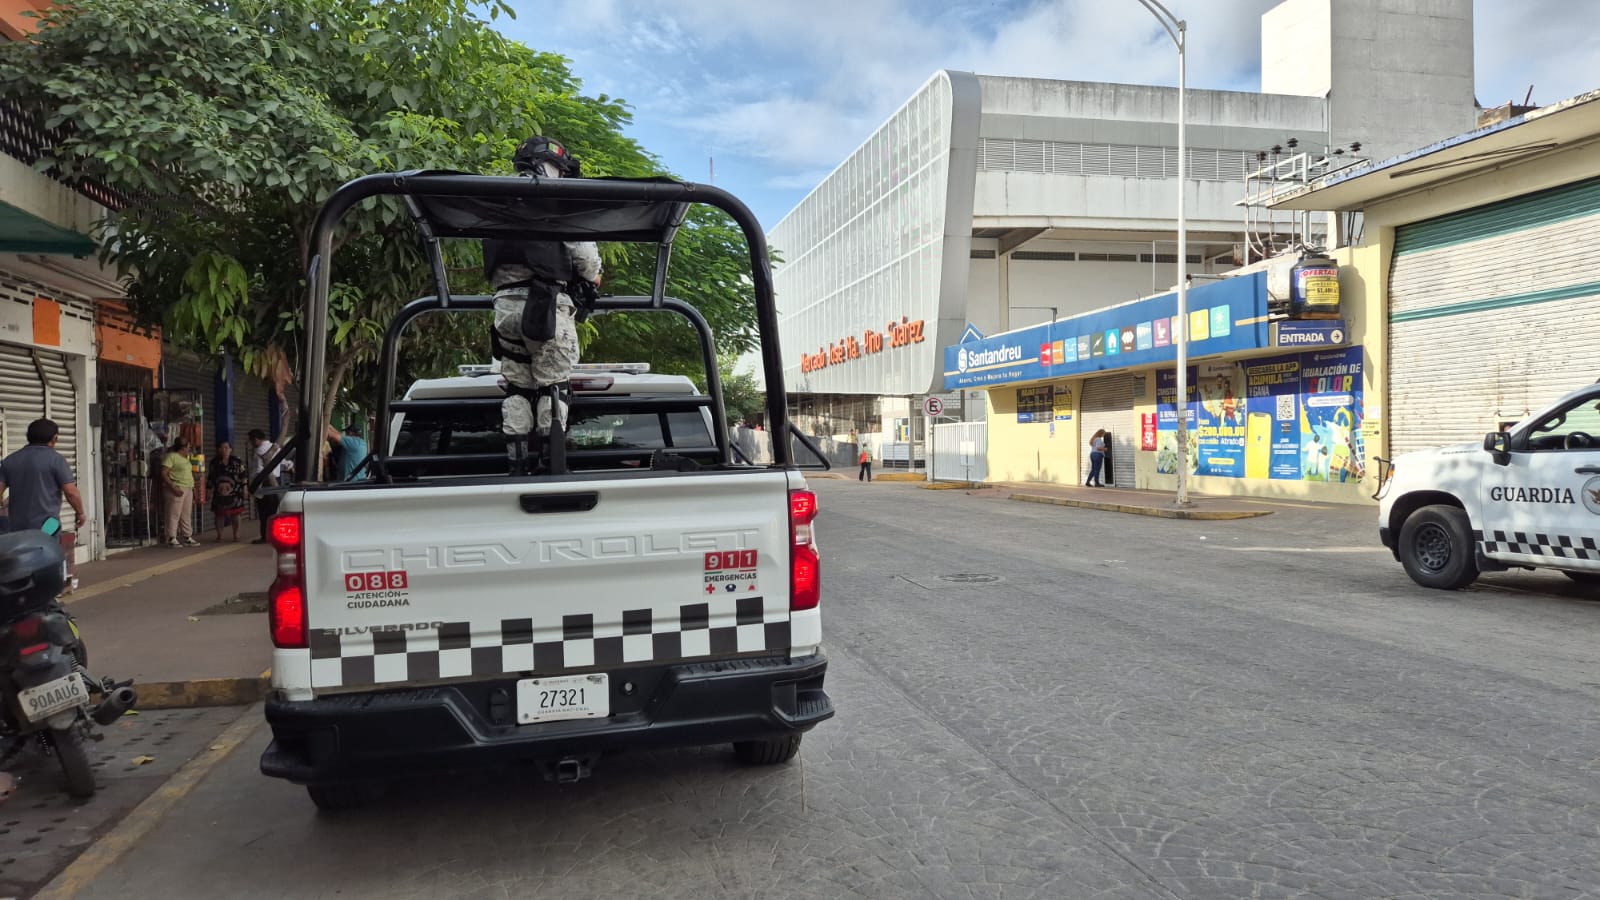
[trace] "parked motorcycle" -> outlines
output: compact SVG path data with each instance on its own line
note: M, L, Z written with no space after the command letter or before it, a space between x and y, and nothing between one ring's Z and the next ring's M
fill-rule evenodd
M61 524L52 517L41 530L0 535L0 748L0 767L25 750L34 749L56 759L62 768L67 794L79 799L93 795L96 785L84 742L102 740L94 725L109 725L135 705L137 698L130 681L95 680L88 674L88 652L74 619L58 601L68 579L68 569L58 536Z

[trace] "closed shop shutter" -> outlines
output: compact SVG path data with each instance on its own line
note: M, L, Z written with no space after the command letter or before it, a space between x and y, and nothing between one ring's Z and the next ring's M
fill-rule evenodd
M27 444L27 425L40 418L51 418L59 427L56 449L65 457L74 474L81 474L78 450L78 396L64 357L58 353L11 344L0 344L0 407L4 413L4 453L9 455ZM70 510L70 506L63 502L63 510ZM41 374L45 384L41 391Z
M1478 441L1501 422L1517 420L1595 378L1595 347L1600 347L1600 272L1593 249L1600 246L1600 183L1597 179L1400 227L1390 275L1390 452L1396 454L1446 444Z
M1111 431L1110 449L1115 480L1102 478L1103 483L1130 486L1134 484L1135 443L1139 433L1133 406L1133 380L1131 375L1121 374L1087 380L1084 384L1081 406L1081 423L1080 430L1084 445L1081 455L1080 484L1088 477L1090 462L1088 440L1096 431L1103 428Z
M264 380L248 375L236 374L236 382L234 386L234 421L233 434L235 450L241 453L249 446L247 436L252 429L259 429L270 437L272 433L270 425L269 388Z

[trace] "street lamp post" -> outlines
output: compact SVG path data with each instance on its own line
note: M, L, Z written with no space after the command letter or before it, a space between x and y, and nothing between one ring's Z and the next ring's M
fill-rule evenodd
M1189 454L1187 420L1187 395L1188 387L1187 364L1188 321L1187 286L1187 250L1185 208L1186 152L1186 22L1178 18L1157 0L1138 0L1158 20L1177 46L1179 63L1178 138L1178 221L1177 258L1178 268L1176 332L1173 336L1177 346L1177 379L1175 403L1176 417L1177 471L1176 506L1188 506L1187 484Z

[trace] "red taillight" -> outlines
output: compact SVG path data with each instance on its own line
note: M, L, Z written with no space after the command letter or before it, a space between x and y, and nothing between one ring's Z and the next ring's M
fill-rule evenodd
M28 639L35 638L40 632L43 622L42 618L30 617L19 621L12 625L12 630L19 638Z
M51 646L47 643L38 643L23 648L19 651L21 656L28 656L45 651Z
M269 591L269 625L274 646L285 649L304 648L308 646L308 629L305 602L303 552L303 518L298 514L285 514L274 517L269 524L270 540L278 552L277 563L277 576Z
M269 619L273 643L280 648L303 648L307 646L307 624L303 590L298 584L291 584L283 587L275 586L272 593Z
M815 545L813 524L818 512L817 496L809 490L790 491L791 545L791 611L815 609L820 603L820 557Z
M283 514L275 517L270 521L269 534L273 546L281 552L287 551L298 550L302 536L302 517L297 514Z

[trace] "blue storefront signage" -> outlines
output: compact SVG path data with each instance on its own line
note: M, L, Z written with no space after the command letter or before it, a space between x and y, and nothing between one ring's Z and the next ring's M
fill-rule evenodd
M1344 320L1328 320L1326 321L1280 321L1275 326L1275 346L1301 348L1338 347L1345 343L1347 331Z
M944 389L974 388L1146 366L1176 360L1176 294L1168 294L980 340L944 348ZM1270 347L1265 273L1255 273L1189 289L1189 355L1198 356Z

